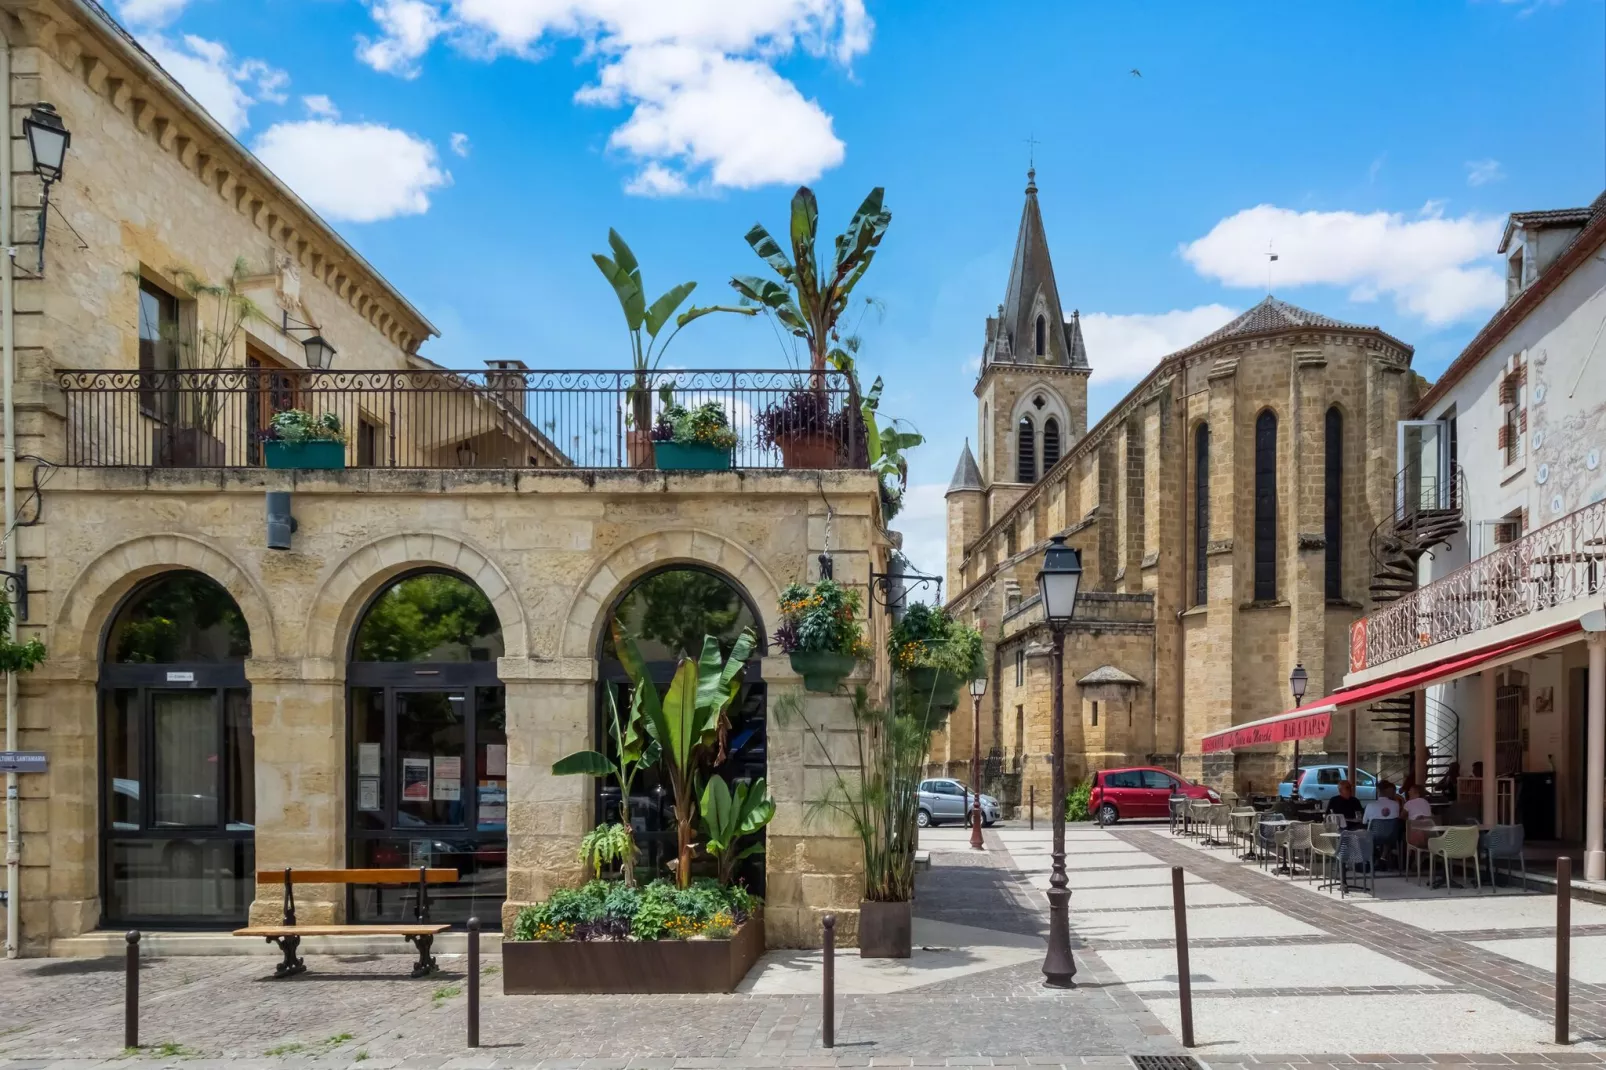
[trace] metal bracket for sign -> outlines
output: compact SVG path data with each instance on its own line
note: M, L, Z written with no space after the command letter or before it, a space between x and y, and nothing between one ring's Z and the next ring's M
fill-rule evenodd
M893 610L902 599L894 600L892 594L895 582L901 581L903 587L902 598L906 598L911 588L924 588L934 584L938 602L940 603L943 577L912 571L906 571L898 573L880 573L874 571L870 573L872 599ZM880 593L879 599L875 596Z
M16 619L20 622L26 622L28 618L28 567L20 564L16 572L0 570L0 588L14 595Z

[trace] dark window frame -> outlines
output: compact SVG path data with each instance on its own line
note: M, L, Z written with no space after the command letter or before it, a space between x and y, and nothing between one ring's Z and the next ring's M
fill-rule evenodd
M1029 417L1023 415L1017 425L1017 457L1016 474L1018 483L1032 483L1036 481L1036 446L1035 429Z
M1254 533L1253 600L1258 601L1276 601L1277 597L1277 457L1278 420L1274 410L1266 409L1256 419L1254 437Z
M1335 404L1325 414L1324 502L1325 598L1332 601L1343 600L1343 461L1344 439L1343 414Z
M1061 434L1059 422L1056 417L1051 415L1045 419L1042 437L1042 470L1045 475L1058 462L1062 455Z
M1195 431L1194 531L1194 606L1205 606L1208 602L1208 550L1210 515L1210 429L1208 423L1200 423Z

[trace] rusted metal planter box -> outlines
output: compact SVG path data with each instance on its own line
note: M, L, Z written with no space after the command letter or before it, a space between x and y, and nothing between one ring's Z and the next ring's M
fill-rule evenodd
M504 941L502 945L503 994L664 994L732 992L765 950L763 918L755 916L742 925L729 940L695 940L562 942Z

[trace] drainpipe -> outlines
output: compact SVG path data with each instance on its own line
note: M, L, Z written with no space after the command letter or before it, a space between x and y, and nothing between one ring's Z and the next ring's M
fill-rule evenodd
M0 255L0 359L0 420L4 421L3 458L4 504L4 569L15 574L17 570L17 553L15 536L16 460L14 377L15 355L14 289L13 170L12 162L13 140L8 134L12 107L11 56L10 42L0 31L0 113L7 125L6 136L0 138L0 238L5 246ZM6 775L6 863L7 895L6 958L17 958L20 950L20 810L18 774L11 772ZM16 750L18 746L19 720L16 673L5 678L5 750ZM10 627L10 639L17 640L18 625L14 615Z

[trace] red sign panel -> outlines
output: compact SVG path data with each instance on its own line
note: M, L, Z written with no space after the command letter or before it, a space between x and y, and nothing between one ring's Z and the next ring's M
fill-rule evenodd
M1325 736L1329 733L1331 725L1331 712L1323 712L1288 719L1258 726L1247 726L1205 737L1202 741L1202 753L1209 754L1259 744L1272 744Z
M1366 629L1367 619L1363 616L1352 624L1350 635L1350 648L1349 671L1353 673L1358 672L1366 668L1367 660L1367 640Z

